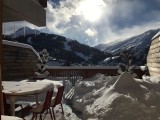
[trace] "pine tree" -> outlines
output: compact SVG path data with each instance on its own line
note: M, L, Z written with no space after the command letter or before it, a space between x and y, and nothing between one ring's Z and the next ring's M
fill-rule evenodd
M34 75L34 78L37 79L41 79L46 78L49 74L49 72L47 70L47 65L46 64L48 60L49 56L49 54L46 49L44 49L40 52L39 53L40 58L38 60L38 64L36 66L36 71Z
M135 66L132 64L133 60L133 56L132 51L130 51L126 49L124 50L120 53L120 57L121 57L124 63L119 63L118 66L119 68L118 73L120 73L120 74L124 72L129 72L127 73L133 74L134 78L135 77L138 76L134 73L133 73L133 69L137 66Z

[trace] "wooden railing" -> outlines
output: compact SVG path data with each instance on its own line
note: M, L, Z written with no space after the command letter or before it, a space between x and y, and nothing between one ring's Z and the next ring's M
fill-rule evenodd
M117 71L118 71L118 67L114 66L53 66L51 67L52 66L48 67L48 70L51 76L59 78L63 80L70 80L73 86L78 79L83 79L91 77L98 73L101 73L106 75L111 76L119 75ZM139 76L137 77L142 78L142 76L144 73L145 72L141 70L141 67L136 67L134 70L134 72Z

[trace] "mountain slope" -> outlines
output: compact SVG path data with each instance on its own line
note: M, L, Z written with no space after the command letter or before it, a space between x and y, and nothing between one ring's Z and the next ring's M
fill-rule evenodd
M33 29L32 29L28 27L24 27L19 29L17 31L9 36L13 37L11 38L15 38L27 35L35 35L36 34L37 35L41 33L40 31Z
M40 51L45 48L46 48L49 53L50 56L58 60L62 61L66 61L72 63L82 63L86 65L91 64L97 65L99 62L103 61L106 57L106 55L101 51L95 48L87 46L88 45L81 44L75 40L73 40L66 38L62 36L51 34L42 33L36 30L37 33L40 33L38 34L34 34L34 30L27 28L26 30L28 31L26 35L24 37L23 32L24 32L23 28L21 29L20 29L10 36L9 40L13 40L19 42L27 44L29 44L34 47L33 48L39 52ZM16 34L17 38L12 37Z
M113 58L112 60L110 59L108 59L104 62L106 62L106 65L116 65L120 62L122 62L119 57L118 57L121 52L126 49L132 52L132 54L134 58L133 64L134 63L136 65L142 65L146 64L146 58L151 42L152 37L159 31L160 31L160 29L155 29L157 30L150 30L140 35L134 36L125 40L112 44L103 44L96 46L96 48L103 49L103 51L107 52L112 54ZM99 47L102 46L101 48Z

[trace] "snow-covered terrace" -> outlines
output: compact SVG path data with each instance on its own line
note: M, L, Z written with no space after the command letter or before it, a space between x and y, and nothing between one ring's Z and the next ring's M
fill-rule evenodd
M56 118L68 120L79 120L83 119L90 120L96 120L100 119L105 120L106 118L110 120L111 119L126 120L132 120L132 118L142 120L146 119L151 120L159 120L160 117L159 112L160 106L159 102L160 94L159 88L160 78L156 76L143 76L143 71L147 70L145 66L141 66L137 67L134 71L139 75L141 79L134 78L127 73L123 73L121 76L117 74L118 67L112 66L53 66L47 67L53 79L50 81L60 81L66 86L65 93L67 93L74 84L74 94L72 98L72 107L76 110L82 114L77 115L69 106L63 103L65 114L66 115L62 116L58 107L56 109ZM3 44L18 47L23 47L29 49L33 49L32 47L28 46L17 43L11 44L10 42ZM32 117L30 115L25 117L28 120ZM37 51L32 50L33 53ZM102 74L96 74L100 72ZM137 110L139 111L137 114Z
M160 107L159 103L160 93L159 88L160 78L155 76L151 77L147 76L143 76L143 79L134 78L127 73L123 73L122 75L118 75L117 71L119 67L111 66L53 66L47 67L53 79L49 81L44 80L44 82L55 82L55 80L61 81L66 87L65 93L67 93L74 84L74 91L72 107L81 113L78 118L69 106L63 103L65 114L66 115L62 116L58 107L56 109L56 117L60 119L71 120L79 120L83 119L90 120L96 120L100 119L105 120L106 118L110 120L113 119L124 120L128 120L128 119L132 120L132 118L142 120L146 119L151 120L159 120L160 117L159 112ZM20 44L16 42L10 42L6 41L8 42L3 42L3 45L18 47L29 49L38 56L36 52L30 45ZM143 72L146 68L143 66L135 68L134 72L138 74L140 78L142 78ZM25 117L28 120L32 117L30 115ZM71 81L72 85L68 83ZM136 113L138 109L139 113ZM25 82L25 80L22 81Z
M68 77L68 79L72 75L82 75L82 79L75 84L75 95L73 107L82 114L77 117L71 109L69 109L67 105L63 104L65 113L63 119L58 116L60 112L59 108L56 109L56 118L68 120L81 120L79 119L86 120L127 120L160 120L160 106L159 102L160 94L159 88L160 78L158 77L144 77L144 79L138 79L132 78L129 74L125 73L120 76L109 76L111 75L109 71L113 71L113 70L117 71L117 68L111 67L99 67L64 67L48 68L52 76L57 77ZM1 116L1 119L7 120L14 119L13 118ZM26 116L26 120L30 120L30 116ZM97 73L102 73L101 69L105 73L94 75ZM15 118L15 120L20 120L19 118ZM117 75L115 72L112 74ZM84 70L86 72L80 72ZM89 77L89 79L83 79ZM27 9L29 7L24 7ZM36 15L41 15L40 13ZM27 0L23 0L23 2L25 1ZM36 18L36 20L40 20ZM17 3L13 1L12 2ZM56 72L56 74L53 73Z
M52 81L53 81L57 80L62 82L63 80L63 83L66 87L65 93L67 93L71 87L77 83L77 80L82 80L88 78L90 78L94 76L98 73L100 73L104 74L108 76L114 76L118 75L117 72L118 68L114 66L51 66L53 67L48 67L48 71L50 72L50 76L54 77L53 78ZM28 49L31 51L38 57L38 55L36 51L29 45L27 45L15 42L7 41L3 41L3 45L12 46L17 48L21 48ZM138 67L134 70L140 75L143 74L142 69L143 68ZM70 108L67 107L66 113L67 112L69 112ZM19 74L19 71L16 71L17 74ZM19 81L23 80L25 83L24 79L19 79L21 80ZM73 118L69 120L74 120L74 118ZM71 82L73 84L68 84ZM14 62L16 63L16 59ZM91 81L93 80L91 79L90 79ZM25 62L24 60L23 62ZM25 67L24 65L23 67ZM4 52L5 54L5 51ZM69 81L66 81L67 80Z
M160 78L158 77L150 77L144 76L143 79L139 79L133 78L130 74L126 73L121 74L123 75L113 76L107 76L103 74L99 74L95 75L94 76L87 79L82 79L77 81L74 88L74 95L72 103L72 106L67 105L63 100L63 105L65 114L63 115L62 115L60 107L58 105L55 109L56 117L57 120L65 119L63 120L159 120L160 116L159 112L160 106L159 101L160 95L159 86ZM26 120L30 120L32 115L30 112L25 118ZM46 120L50 120L50 118L49 113L46 117ZM44 80L44 82L53 82L54 84L54 80L48 81L49 80ZM21 82L19 83L24 83L25 81L25 80ZM32 103L31 99L29 103ZM17 118L17 120L21 120L19 119ZM43 79L42 81L39 82L43 82Z

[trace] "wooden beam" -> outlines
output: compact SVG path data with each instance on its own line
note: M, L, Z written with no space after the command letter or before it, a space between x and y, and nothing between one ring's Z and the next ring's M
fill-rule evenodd
M2 59L2 15L3 11L2 13L3 8L2 10L3 6L2 8L3 2L3 0L0 0L0 24L1 22L0 27L0 99L1 97L0 102L0 111L1 115L4 114L3 103L2 89L2 80L1 73Z
M39 0L39 2L42 6L42 7L46 8L47 6L47 0Z
M39 4L37 4L39 3L32 0L4 0L3 7L3 22L7 22L20 21L24 20L29 22L35 25L40 26L46 26L46 12L44 8Z

